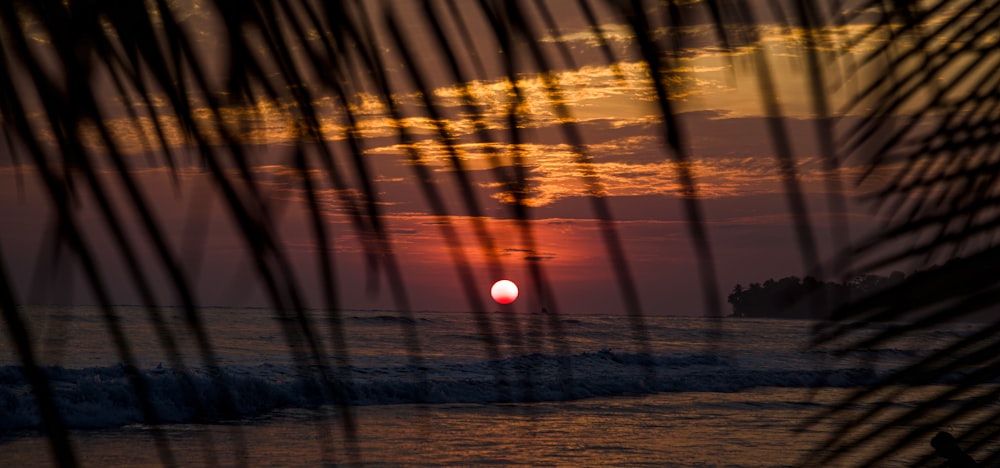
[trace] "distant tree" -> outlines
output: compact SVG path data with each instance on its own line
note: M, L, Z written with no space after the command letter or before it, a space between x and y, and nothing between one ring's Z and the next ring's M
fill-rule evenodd
M768 279L763 284L751 283L749 289L743 289L742 285L737 284L727 298L728 303L732 305L733 316L742 317L768 317L817 319L834 317L834 313L842 306L844 300L859 301L889 287L901 284L906 275L901 272L895 271L888 277L872 274L858 275L845 282L825 282L810 276L800 279L796 276L783 277L778 280Z

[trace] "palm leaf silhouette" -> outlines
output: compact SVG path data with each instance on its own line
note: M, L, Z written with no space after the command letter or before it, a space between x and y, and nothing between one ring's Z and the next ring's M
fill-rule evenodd
M970 2L957 5L946 2L885 6L875 1L865 6L882 8L880 23L864 35L890 33L888 39L856 63L854 75L871 66L884 71L878 80L862 83L847 109L870 105L863 120L847 129L838 147L844 157L864 161L868 166L858 182L869 188L872 207L887 214L884 226L855 244L846 254L856 272L893 265L945 263L893 287L841 308L841 317L851 320L906 321L910 324L869 337L852 334L852 326L842 322L818 328L816 344L840 340L844 348L865 349L891 343L914 332L992 309L996 303L996 249L992 241L995 218L993 202L997 74L997 49L990 38L999 18L997 2ZM870 463L875 463L945 427L957 426L960 445L983 450L995 441L997 412L977 413L996 394L978 395L980 386L993 380L997 371L992 334L996 318L981 324L980 330L888 377L877 385L857 391L838 410L860 401L890 402L912 388L946 380L952 383L904 413L884 421L889 405L881 404L843 425L844 432L827 443L830 462L849 450L871 449ZM991 448L987 457L979 461L986 466L996 463L997 452ZM942 411L940 405L953 400L959 402L952 410ZM934 463L931 455L919 461L921 467ZM900 432L897 428L909 424L914 428ZM867 427L867 421L882 421Z
M87 241L76 206L83 197L96 203L101 225L110 232L159 342L175 369L220 367L182 257L200 249L195 238L176 249L164 235L164 223L140 182L129 145L137 144L180 185L181 158L190 150L219 193L272 309L282 315L283 336L303 375L320 382L324 400L341 405L344 434L350 445L355 426L339 383L350 356L340 317L341 293L324 196L329 188L363 245L370 288L385 278L396 308L409 315L412 307L365 147L359 96L373 95L395 126L394 136L407 151L415 179L449 247L449 254L481 336L496 335L472 281L471 267L451 214L471 216L476 244L496 277L505 269L457 145L461 138L510 145L510 154L489 153L491 176L509 198L506 206L525 247L537 245L530 221L528 162L516 148L530 137L525 134L527 92L518 82L523 74L536 74L585 185L637 344L647 343L645 318L600 177L551 71L576 67L573 52L561 44L546 50L535 39L561 26L546 3L429 1L417 3L230 1L191 2L206 12L187 19L182 8L165 0L118 3L45 0L0 3L0 118L12 165L40 181L54 215L55 250L69 252L103 311L107 331L138 395L144 420L156 429L159 422L132 356L136 345L119 326L112 293L102 274L108 266ZM589 24L604 60L625 81L615 64L622 58L600 31L597 11L609 12L632 32L635 56L647 64L667 159L674 161L707 314L722 317L716 267L685 132L676 110L671 79L686 48L684 27L709 23L722 49L749 51L804 269L819 276L840 277L902 264L921 265L960 259L838 309L840 321L817 327L815 344L864 349L995 306L998 301L996 230L997 91L1000 75L995 33L1000 15L999 2L865 2L821 8L808 1L775 2L765 14L743 2L707 0L702 3L580 0L571 4ZM824 417L834 417L863 401L886 402L912 388L949 378L952 385L894 419L884 420L883 405L846 421L840 434L817 449L823 463L874 446L870 462L879 462L940 428L961 422L996 394L969 396L997 376L995 320L974 334L853 395ZM806 204L774 76L764 56L759 26L770 21L795 30L801 37L811 106L824 169L832 238L841 254L824 263ZM308 229L318 254L315 275L322 286L329 345L306 313L306 301L279 227L282 210L255 169L253 130L265 124L257 106L274 106L288 132L285 150L308 213ZM37 399L50 446L60 465L76 465L73 446L39 362L19 296L0 256L0 295L5 323ZM866 165L858 181L887 220L874 234L853 242L848 234L842 167L850 162ZM427 118L451 168L454 193L435 181L405 119ZM184 362L175 335L164 323L154 277L165 276L172 302L181 305L188 332L195 336L202 363ZM998 436L995 411L964 427L957 440L973 449L992 447ZM467 87L476 80L505 79L510 88L502 112L491 112ZM531 280L549 303L548 329L558 343L562 333L545 265L530 263ZM448 121L456 113L433 94L441 82L459 86L462 111L472 130L455 130ZM873 337L856 335L852 322L908 320L910 324ZM210 409L193 394L189 404L199 412L237 413L223 379L216 378L222 404ZM414 365L421 364L421 341L412 324L401 328ZM864 42L877 45L861 57L820 47L831 41L846 51ZM485 41L501 52L493 64L477 54L475 44ZM127 141L111 119L122 114L139 141ZM173 465L169 442L154 430L161 459ZM828 96L832 89L849 95L847 107L838 109ZM331 120L339 127L345 145L329 146ZM915 421L926 421L901 435L894 427ZM948 413L938 411L942 401L963 401ZM486 340L488 356L498 358L498 342ZM217 41L199 39L203 25ZM400 102L399 95L418 95L416 102ZM521 376L520 385L531 390L531 376ZM430 46L414 50L416 35ZM483 25L475 38L467 25ZM995 464L999 451L982 461ZM320 439L331 444L332 430Z

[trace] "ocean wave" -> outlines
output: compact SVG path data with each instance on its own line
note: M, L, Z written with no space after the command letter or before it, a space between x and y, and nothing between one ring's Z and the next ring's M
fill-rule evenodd
M107 428L147 422L132 382L139 378L146 389L146 412L154 414L157 421L167 423L222 421L260 415L279 408L308 408L331 404L374 405L413 403L485 403L576 400L585 398L670 392L734 392L756 387L850 387L872 384L877 376L869 369L788 370L744 368L727 357L709 353L682 353L655 356L606 350L567 356L532 354L499 360L460 364L425 363L391 367L360 367L328 368L263 365L253 366L225 366L214 370L196 369L183 372L162 367L140 370L130 369L122 365L79 369L48 367L44 370L54 390L56 403L65 422L72 428ZM38 407L20 366L0 366L0 430L39 428Z

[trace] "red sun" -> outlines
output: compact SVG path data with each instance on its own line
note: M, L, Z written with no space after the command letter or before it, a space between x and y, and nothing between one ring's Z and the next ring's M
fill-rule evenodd
M515 283L505 279L497 281L492 285L491 292L492 297L498 304L509 304L515 301L518 296L518 289Z

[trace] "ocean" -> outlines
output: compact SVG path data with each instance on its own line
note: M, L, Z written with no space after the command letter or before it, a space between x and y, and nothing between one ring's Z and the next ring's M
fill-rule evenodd
M813 322L765 319L548 315L537 314L412 312L347 310L338 313L340 339L331 331L329 314L315 309L298 318L261 308L200 308L202 341L182 309L161 308L160 327L153 327L145 308L116 307L114 323L128 339L128 359L123 358L101 309L88 307L29 307L22 310L72 436L77 458L86 466L143 466L171 462L181 466L316 466L321 465L422 466L479 465L745 467L810 466L821 443L876 403L860 401L832 413L826 413L859 388L868 386L895 369L976 330L973 324L950 324L893 342L891 347L839 353L833 347L808 347ZM54 463L40 430L38 411L7 334L0 338L0 466L47 466ZM927 443L916 443L894 454L883 466L907 466L933 451ZM152 411L161 423L148 425L128 375L138 374L145 382ZM937 389L919 387L894 397L891 404L902 410ZM859 466L869 454L864 448L839 459L836 466ZM877 333L892 324L866 324L858 334ZM308 322L312 337L298 332ZM895 415L891 407L880 418Z

